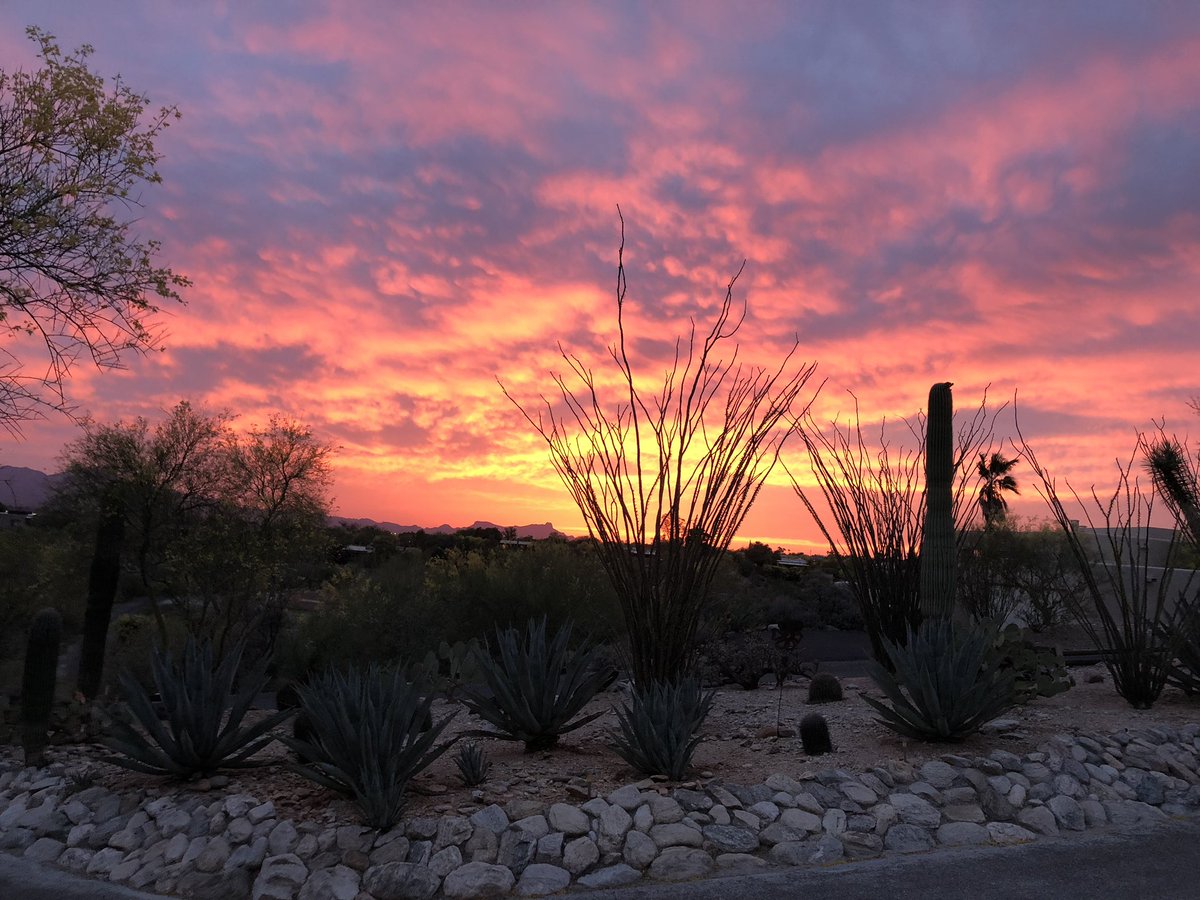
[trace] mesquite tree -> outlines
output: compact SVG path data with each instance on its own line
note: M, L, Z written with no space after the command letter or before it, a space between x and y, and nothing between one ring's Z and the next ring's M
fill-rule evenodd
M556 373L552 376L562 400L558 407L543 396L541 411L529 408L505 392L548 445L553 466L579 508L620 602L628 633L630 666L637 685L680 680L692 669L698 628L720 560L778 459L781 448L813 401L806 388L816 365L795 362L796 342L773 371L738 363L736 344L725 354L746 313L734 314L733 289L742 269L729 282L717 315L707 334L698 334L694 321L688 338L676 340L674 359L658 387L649 391L636 376L627 346L625 311L624 224L622 217L617 276L617 341L608 350L618 372L619 397L610 395L580 358L561 351L575 383Z

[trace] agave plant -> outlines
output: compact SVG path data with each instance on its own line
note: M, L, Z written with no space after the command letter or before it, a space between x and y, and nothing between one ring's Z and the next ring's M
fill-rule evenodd
M487 732L485 736L524 742L526 753L553 747L561 736L603 715L603 711L575 718L590 700L616 678L615 669L599 663L594 647L585 645L573 652L569 648L572 626L568 622L548 640L546 634L546 620L528 622L524 640L516 628L497 629L495 646L479 656L481 672L488 691L471 688L463 689L462 699L469 710L496 728L498 732Z
M635 688L629 703L617 709L619 732L613 734L613 750L634 768L646 774L662 774L673 780L682 780L700 740L699 731L713 704L715 691L704 692L696 679L689 679L674 683L655 682L645 689Z
M909 634L905 645L885 641L884 646L894 672L873 661L869 665L872 677L886 696L887 703L867 696L863 698L879 712L882 724L907 737L929 741L958 741L974 733L982 726L1015 705L1017 698L1013 669L1000 668L993 649L998 635L994 624L984 623L959 625L947 619L930 618Z
M121 674L120 683L127 707L136 723L119 719L110 720L103 744L119 754L107 761L136 771L184 778L196 775L206 775L222 768L237 768L263 764L248 759L274 739L268 732L293 713L287 709L244 728L240 726L253 700L265 685L265 659L250 673L243 673L237 695L232 691L245 645L240 643L214 667L212 645L206 640L199 643L189 636L179 665L168 651L155 648L151 670L164 716L161 720L147 691L128 671Z
M473 742L468 742L460 745L454 761L459 771L459 778L466 787L476 787L485 781L492 765L484 749L479 745Z
M351 796L359 806L369 827L390 828L401 818L408 782L444 752L453 742L436 743L454 713L433 724L430 712L433 698L409 680L403 668L371 665L364 670L353 668L344 673L331 670L298 687L301 709L311 728L307 738L282 738L306 762L293 766L294 770L319 784Z

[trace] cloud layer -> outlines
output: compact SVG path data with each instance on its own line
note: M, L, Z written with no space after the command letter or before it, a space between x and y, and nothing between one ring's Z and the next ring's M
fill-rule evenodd
M796 338L826 383L815 413L824 420L852 410L851 390L870 422L916 412L934 381L952 380L960 407L1018 392L1022 427L1044 463L1078 484L1109 483L1113 458L1129 456L1135 429L1162 415L1186 427L1200 320L1200 8L1186 4L1070 3L786 3L408 4L378 3L52 5L16 0L0 7L0 54L6 69L35 62L22 28L36 23L68 46L94 44L93 66L184 112L161 140L163 186L146 188L141 232L162 242L162 259L194 280L186 306L162 318L166 349L113 374L78 370L69 388L82 407L103 419L155 414L183 397L237 412L247 425L278 411L307 421L339 448L336 495L341 513L422 524L547 521L573 531L582 526L537 440L495 381L529 402L550 388L559 344L601 369L615 332L616 204L625 212L630 310L643 372L657 382L673 336L711 316L731 275L748 260L734 294L750 304L741 349L746 360L772 366ZM816 535L780 473L747 523L745 534L800 548ZM23 443L4 442L0 462L50 467L71 426L56 420L28 425ZM798 441L786 462L804 473Z

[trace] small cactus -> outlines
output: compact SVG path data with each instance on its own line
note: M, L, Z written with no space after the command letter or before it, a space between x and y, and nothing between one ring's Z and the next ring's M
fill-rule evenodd
M806 754L812 756L832 752L833 748L827 721L821 714L813 713L802 718L799 727L800 737Z
M812 704L816 704L841 701L843 697L842 687L836 676L831 673L817 673L812 678L809 685L808 702Z
M33 620L28 637L22 684L21 703L22 738L26 766L41 766L44 762L44 753L56 686L62 621L57 609L47 608L38 612Z
M459 770L459 778L466 787L473 787L482 784L486 779L491 767L491 763L482 747L472 741L460 745L454 760Z

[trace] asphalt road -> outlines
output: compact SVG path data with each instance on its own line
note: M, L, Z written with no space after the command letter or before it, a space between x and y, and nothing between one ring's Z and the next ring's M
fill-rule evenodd
M1047 900L1183 900L1200 897L1200 824L1200 820L1168 823L1137 834L1095 832L1012 847L950 850L809 869L784 869L756 875L716 878L695 882L639 885L615 890L571 891L580 900L839 900L959 900ZM88 880L0 853L0 900L153 900L156 896L101 882Z

